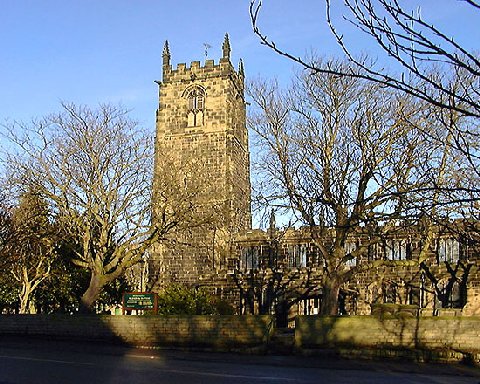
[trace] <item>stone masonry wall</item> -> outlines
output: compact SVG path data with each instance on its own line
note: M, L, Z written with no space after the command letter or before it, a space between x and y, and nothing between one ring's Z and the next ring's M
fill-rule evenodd
M221 351L233 350L254 351L268 351L274 331L273 316L80 316L58 315L43 316L37 315L1 315L0 320L0 335L14 335L28 337L47 337L53 339L92 341L103 341L133 345L167 347L200 348ZM338 317L298 316L296 320L295 337L295 344L297 353L315 353L315 351L333 351L347 357L405 357L420 360L436 360L480 362L480 317L394 317L352 316Z
M24 336L58 338L72 340L103 340L125 344L136 345L195 347L211 348L217 350L226 350L266 345L273 331L272 323L273 319L269 316L110 316L79 316L57 315L44 316L36 315L1 315L0 320L0 335L20 335Z
M417 357L425 359L434 359L457 360L472 357L476 360L480 359L480 317L412 317L404 316L379 318L372 316L325 317L312 316L298 316L296 320L295 337L295 344L298 349L306 349L333 348L340 351L344 349L349 356L353 356L356 352L363 355L398 356L411 356L415 351L420 352Z

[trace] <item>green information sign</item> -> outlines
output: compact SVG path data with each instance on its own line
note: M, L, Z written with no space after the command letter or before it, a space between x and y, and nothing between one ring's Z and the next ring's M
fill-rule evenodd
M145 292L134 292L132 293L124 293L123 298L123 310L131 310L133 309L138 310L157 310L157 296L155 293Z

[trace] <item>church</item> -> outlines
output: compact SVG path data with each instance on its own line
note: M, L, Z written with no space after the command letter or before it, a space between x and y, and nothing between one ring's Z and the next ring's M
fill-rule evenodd
M160 220L169 212L177 212L180 224L151 250L149 264L149 287L156 292L173 283L207 289L213 294L232 303L237 314L276 314L277 326L288 326L296 314L319 314L322 298L321 284L323 263L316 250L310 231L304 228L279 230L272 224L268 231L252 230L251 207L250 159L244 90L245 75L242 60L236 67L232 64L229 37L225 34L219 63L207 59L203 65L198 61L172 67L170 49L167 41L163 50L162 80L157 82L159 89L159 101L156 117L156 129L152 211L154 220ZM400 230L394 238L387 238L362 258L348 260L344 267L352 270L351 279L345 283L340 292L339 314L370 314L377 305L397 305L424 314L437 314L441 311L455 314L480 315L480 272L478 266L478 243L469 236L449 232L439 227L435 232L436 239L429 253L429 261L422 266L418 259L422 238ZM346 255L361 244L363 235L361 231L345 245Z

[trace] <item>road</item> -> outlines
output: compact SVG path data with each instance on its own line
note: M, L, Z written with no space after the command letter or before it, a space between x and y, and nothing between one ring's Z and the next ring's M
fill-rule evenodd
M280 356L252 356L236 354L139 349L91 343L71 343L63 341L27 340L12 337L8 338L2 337L0 341L0 384L26 383L30 384L81 383L113 383L117 384L158 383L206 383L210 384L225 383L233 384L288 383L340 383L344 384L381 383L396 384L431 383L446 384L459 383L480 384L480 369L458 365L420 364L392 362L374 362L329 359L318 357Z

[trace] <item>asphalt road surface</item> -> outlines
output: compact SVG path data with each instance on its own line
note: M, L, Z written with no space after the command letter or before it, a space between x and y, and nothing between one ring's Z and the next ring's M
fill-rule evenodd
M480 384L480 369L459 365L429 364L418 364L391 361L379 362L340 360L334 358L287 356L252 356L237 354L141 349L90 343L72 343L63 341L29 340L13 337L1 337L0 342L0 384L26 383L31 384L80 383L84 384L97 383L135 384L140 383L206 383L210 384L225 383L239 384L282 383L340 383L344 384L381 383L395 384L426 383L471 383Z

